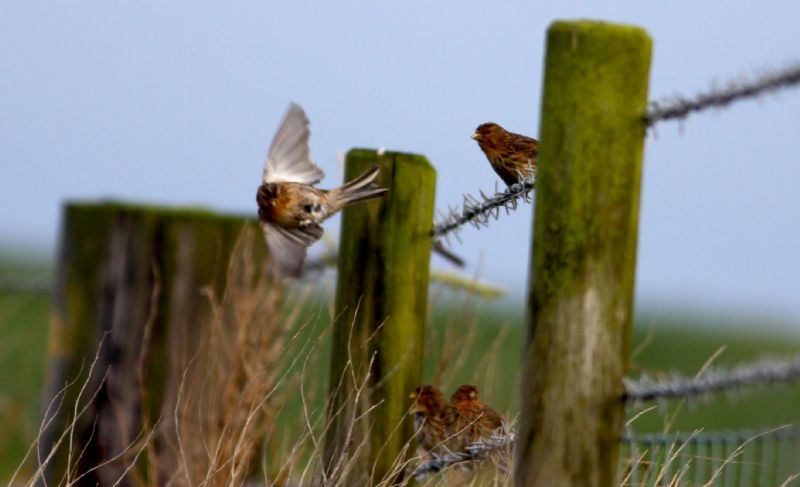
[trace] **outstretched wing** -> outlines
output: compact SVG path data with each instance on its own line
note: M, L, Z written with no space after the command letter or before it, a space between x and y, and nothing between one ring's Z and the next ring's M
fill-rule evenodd
M264 167L263 182L295 182L314 185L324 177L324 171L311 160L309 148L309 121L304 111L299 105L291 103L278 131L273 140Z
M307 248L322 237L323 229L317 225L310 225L303 228L286 228L269 221L260 221L270 255L271 261L276 264L282 274L292 277L301 277Z

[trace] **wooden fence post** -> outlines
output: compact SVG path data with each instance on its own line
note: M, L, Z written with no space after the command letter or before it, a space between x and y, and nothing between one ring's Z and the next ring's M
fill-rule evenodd
M624 412L622 378L627 369L631 331L641 169L645 131L643 116L646 109L651 40L641 28L589 21L557 22L548 29L541 117L541 149L538 168L527 320L528 332L521 389L521 421L515 460L515 486L611 486L615 484Z
M349 207L344 211L341 230L328 411L329 424L324 457L324 470L328 480L345 476L349 485L366 485L382 479L404 460L403 449L413 437L413 425L408 415L410 406L409 394L421 381L424 324L426 319L431 241L430 233L433 216L436 172L424 156L410 154L353 149L347 155L345 180L351 180L373 165L382 167L377 184L389 188L389 197Z
M72 480L87 472L76 485L109 485L118 480L124 485L132 485L131 475L140 471L126 469L133 461L132 455L116 457L133 443L147 425L143 418L162 418L161 431L171 422L174 407L163 403L166 388L177 388L186 360L192 359L210 310L207 298L200 292L205 285L224 290L228 263L235 244L248 220L242 217L224 216L201 210L181 210L114 203L74 203L65 205L49 341L49 363L44 405L61 395L59 391L71 380L75 384L65 390L59 411L51 407L46 417L52 418L39 443L39 459L55 453L45 472L50 485L63 483L68 461L71 457ZM78 418L69 442L62 437L71 421L82 384L86 383L79 406L88 405L83 415ZM254 262L265 262L265 245L253 246ZM161 468L173 471L161 472L173 476L176 465L167 458ZM98 359L90 377L88 373L95 355Z

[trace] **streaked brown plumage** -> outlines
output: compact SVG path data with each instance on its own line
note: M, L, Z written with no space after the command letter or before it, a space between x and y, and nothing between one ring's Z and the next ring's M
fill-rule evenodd
M257 192L258 215L270 253L271 260L284 275L297 277L301 275L307 247L320 239L323 233L320 223L346 206L354 203L384 196L389 191L373 183L379 172L379 166L374 166L360 176L340 187L330 190L313 188L324 176L324 171L311 160L308 142L310 136L308 119L301 107L295 104L291 104L273 141L264 166L263 181Z
M433 385L425 385L417 388L409 397L415 400L413 409L416 439L420 447L427 452L442 451L447 438L446 433L445 417L448 406L441 391Z
M460 385L452 396L445 418L447 435L452 438L448 443L454 451L462 451L469 445L483 438L488 438L499 428L503 426L504 419L502 415L479 400L477 387L472 385Z
M538 149L538 141L530 137L509 132L497 124L489 122L478 126L472 138L477 141L495 171L506 184L510 186L518 182L520 173L526 177L532 177L535 172Z

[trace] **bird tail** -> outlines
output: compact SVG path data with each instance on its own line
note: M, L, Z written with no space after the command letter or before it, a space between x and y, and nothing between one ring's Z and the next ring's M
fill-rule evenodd
M380 167L375 165L361 175L340 187L330 191L329 196L332 205L337 210L351 204L376 198L382 197L388 193L388 189L380 187L373 182L380 172Z

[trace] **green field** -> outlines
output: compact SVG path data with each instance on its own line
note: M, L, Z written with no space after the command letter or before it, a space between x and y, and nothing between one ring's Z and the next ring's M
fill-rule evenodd
M464 382L478 384L487 402L515 417L518 398L518 366L523 338L521 310L512 310L476 299L452 297L438 300L433 308L428 331L424 381L438 383L447 391ZM637 315L634 348L641 349L633 361L634 370L655 374L659 371L693 373L721 348L725 347L715 364L728 365L767 354L783 356L800 351L800 338L787 332L763 327L758 321L705 315L656 313L645 310ZM12 292L0 291L0 333L4 340L0 352L0 481L7 478L16 467L35 434L38 423L41 390L45 369L50 296L41 292ZM800 387L783 385L714 396L689 402L680 408L671 430L692 431L699 428L710 431L741 427L758 428L793 423L799 418ZM636 432L664 431L667 419L672 417L677 402L671 401L637 419L634 426ZM308 383L317 390L314 397L323 398L327 380L326 362L330 352L326 333L317 353L320 367ZM308 333L317 334L327 328L328 319L324 299L311 308L308 316L317 316ZM289 435L299 414L299 405L288 407L282 418L286 424L279 430Z

